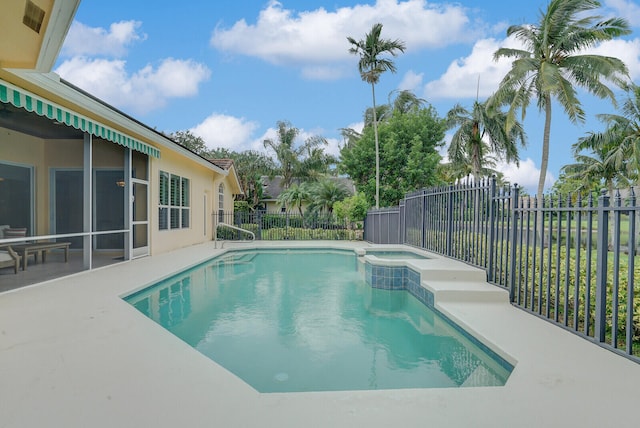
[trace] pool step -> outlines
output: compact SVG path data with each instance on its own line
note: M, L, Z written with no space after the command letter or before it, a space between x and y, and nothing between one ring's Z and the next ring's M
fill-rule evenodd
M226 265L239 264L246 264L250 263L257 254L258 253L252 252L248 252L250 253L246 253L234 254L232 253L221 256L219 260L222 263Z
M489 284L485 281L437 280L426 279L422 281L422 285L434 294L434 303L443 302L459 302L463 301L470 302L500 302L509 303L509 296L507 291L494 285Z

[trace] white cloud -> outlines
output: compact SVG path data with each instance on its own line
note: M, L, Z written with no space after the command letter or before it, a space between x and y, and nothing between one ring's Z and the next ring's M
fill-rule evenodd
M138 32L142 24L140 21L122 21L111 24L108 30L100 27L89 27L75 20L70 28L61 51L61 56L94 55L108 56L118 58L124 56L127 52L127 48L135 42L146 40L146 35Z
M524 188L532 195L536 194L540 174L540 170L532 159L528 158L519 162L519 168L516 164L499 163L496 168L498 171L502 172L508 181L513 184L518 184L519 187ZM551 188L556 178L549 172L547 172L545 182L545 191Z
M491 39L481 39L475 43L470 54L451 63L444 74L438 79L427 83L424 88L424 97L428 99L439 98L457 99L462 98L476 98L485 99L495 91L503 77L511 69L511 61L507 58L502 58L497 62L492 59L496 50L502 47L519 48L521 43L511 38L501 40ZM640 78L640 39L628 40L617 39L604 42L597 46L586 51L588 53L610 56L619 58L627 64L632 79ZM411 71L405 76L405 80L410 79L417 81L415 72Z
M424 0L378 0L375 4L344 7L331 11L321 8L312 11L298 12L285 8L278 1L272 1L260 12L255 24L248 24L244 19L236 22L229 28L224 28L220 25L215 29L211 38L211 45L219 50L256 57L275 64L292 64L302 66L308 78L334 78L337 72L327 70L349 59L347 35L360 40L370 29L372 24L380 21L384 25L382 37L402 39L410 52L423 48L436 48L471 40L479 34L469 28L468 10L458 5L428 3ZM315 68L320 64L322 68Z
M353 123L346 126L346 128L350 128L359 133L363 133L362 132L364 128L364 121L360 121L360 122Z
M422 86L423 78L425 73L416 73L412 70L409 70L404 76L401 82L398 86L398 90L403 90L414 91Z
M636 27L640 26L640 6L631 1L625 0L604 0L606 5L614 10L617 16L624 17L628 21L630 25Z
M424 95L427 99L438 98L475 98L477 94L481 99L491 95L498 87L499 83L511 67L511 61L502 58L499 62L493 61L493 53L501 47L514 47L515 43L512 39L503 40L487 39L481 39L476 42L470 55L456 60L450 64L447 70L439 79L426 84Z
M352 70L349 68L337 66L333 67L329 66L316 65L318 66L306 66L302 68L302 75L306 78L312 80L336 80L344 76Z
M636 39L630 40L625 40L619 39L607 41L602 43L597 47L591 49L587 52L595 54L616 57L622 60L627 66L632 79L637 80L640 76L640 39Z
M276 128L270 127L260 136L256 138L251 138L251 134L256 130L257 124L233 117L220 115L213 115L201 124L192 129L195 134L201 136L207 143L211 147L226 147L236 151L253 150L267 154L275 159L275 153L270 149L264 148L264 141L268 139L278 142L278 133ZM299 129L299 133L294 144L296 147L302 144L309 138L319 136L323 136L323 130L309 130ZM342 143L342 139L332 138L327 138L327 145L323 147L325 153L338 157ZM238 136L233 139L236 143L235 145L225 144L224 141L217 144L210 144L216 141L216 136L222 133L227 132L226 129L231 129L230 133ZM209 119L215 116L222 116L224 120L209 121ZM204 127L207 122L211 122L210 126ZM226 141L232 138L225 138ZM206 136L211 134L211 138ZM206 127L207 131L203 131Z
M255 150L261 149L256 146L256 141L251 139L253 133L258 127L257 122L248 121L243 118L239 118L227 115L214 113L208 117L202 122L191 129L194 135L201 137L209 148L226 148L234 151Z
M191 60L179 60L170 58L162 60L156 69L151 64L130 75L126 69L126 61L121 60L92 59L80 56L65 61L55 70L60 76L101 99L123 110L129 109L139 115L165 106L169 99L196 95L200 84L210 77L210 70L204 65Z

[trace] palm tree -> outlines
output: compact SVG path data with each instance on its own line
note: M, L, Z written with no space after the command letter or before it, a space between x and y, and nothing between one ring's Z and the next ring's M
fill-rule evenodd
M279 172L283 177L281 183L284 189L289 188L295 178L307 179L311 178L316 179L319 175L327 173L329 165L336 162L335 158L324 153L323 147L328 144L325 138L316 136L308 138L303 144L296 146L296 141L300 131L287 122L281 121L277 123L278 127L277 132L278 140L267 139L263 141L264 147L269 148L274 152L279 164Z
M307 183L303 183L299 184L294 183L287 189L281 192L278 197L277 202L282 206L288 207L297 208L299 213L302 218L303 216L303 212L302 207L304 203L309 201L310 195L310 191L309 187Z
M604 178L610 198L613 199L613 182L627 184L638 183L640 176L640 87L633 83L625 87L628 95L621 108L621 114L602 114L597 117L608 126L603 132L589 134L581 139L573 148L576 153L582 150L590 150L596 154L598 161L581 158L581 164L589 164L594 171L592 175ZM636 229L640 234L640 224L636 224ZM636 223L640 222L640 218L636 217Z
M446 121L447 129L458 128L452 138L448 151L448 155L451 162L458 165L469 165L471 173L477 183L486 170L486 164L495 167L495 161L502 161L519 163L518 149L517 145L518 141L523 147L526 143L526 137L522 125L517 121L507 130L506 123L507 115L499 110L489 111L486 102L482 103L475 101L471 112L457 103L447 114Z
M383 24L375 23L370 32L366 34L364 39L357 41L351 37L346 38L352 45L348 52L360 56L358 67L362 80L370 84L372 88L373 108L373 120L375 140L376 164L376 208L379 208L379 177L380 173L379 160L379 145L377 127L376 109L375 100L375 86L379 81L380 75L386 71L390 71L395 74L396 68L394 62L387 58L381 56L385 54L389 54L395 57L399 52L404 52L405 48L405 43L399 40L381 39L380 36Z
M333 179L327 178L314 184L310 191L311 203L311 208L315 210L325 211L330 214L333 212L333 206L336 202L344 200L350 193L342 183Z
M604 132L591 134L585 138L582 145L591 149L606 148L610 150L606 161L612 163L618 170L626 168L628 178L638 180L640 165L640 86L632 84L625 88L628 94L627 98L621 108L621 114L602 114L597 117L608 126Z
M389 93L388 98L388 104L385 104L376 106L376 124L388 119L394 114L405 114L421 108L426 104L426 100L419 98L409 90L394 90ZM362 134L351 128L341 128L340 130L346 146L352 146L355 142L361 138ZM374 111L372 107L368 107L364 114L364 128L374 125ZM397 93L395 98L391 97Z
M564 166L562 170L566 173L566 178L570 180L579 180L581 184L578 190L584 190L591 191L593 187L603 181L611 201L614 197L614 186L628 184L623 171L616 166L615 163L609 161L611 154L619 144L615 140L603 145L594 146L593 133L581 139L573 145L575 163ZM615 216L610 215L610 229L612 232L614 226ZM613 240L615 233L609 233L609 245L616 244ZM592 155L582 153L586 150L591 151Z
M615 184L628 184L623 171L617 168L614 163L609 161L611 153L617 145L614 141L611 145L603 145L596 147L592 146L592 134L588 136L581 138L573 147L575 163L564 166L562 169L566 174L566 178L570 180L574 179L580 180L581 184L577 190L591 190L595 184L603 181L610 197L613 198ZM591 150L592 154L585 154L583 150Z
M392 108L392 112L397 113L404 114L409 112L413 110L421 108L427 101L418 97L412 92L408 90L393 90L389 95L389 104ZM392 101L392 95L397 93L396 97Z
M585 116L574 85L581 87L600 98L608 98L615 104L614 94L603 81L608 81L621 85L628 74L627 67L620 59L592 54L584 54L585 49L592 47L600 42L630 33L628 24L624 19L614 18L603 20L600 16L588 14L601 6L597 0L551 0L537 24L514 25L508 28L507 35L513 36L525 45L522 49L510 48L500 48L494 54L495 61L504 57L513 59L512 67L502 80L492 102L498 104L506 102L509 106L507 114L507 130L515 124L515 111L521 110L523 120L531 99L535 96L539 110L544 112L545 119L543 136L542 157L537 191L538 201L542 198L548 165L550 130L553 98L558 101L571 121L575 123L584 121Z

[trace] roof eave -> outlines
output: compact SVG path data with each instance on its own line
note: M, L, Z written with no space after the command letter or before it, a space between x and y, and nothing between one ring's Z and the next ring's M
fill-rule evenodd
M45 73L50 72L54 66L81 0L72 0L60 1L55 1L48 22L35 66L34 71Z

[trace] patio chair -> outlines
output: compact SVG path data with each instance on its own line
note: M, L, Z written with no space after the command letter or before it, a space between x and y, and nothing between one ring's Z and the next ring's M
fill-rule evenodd
M21 256L16 253L10 246L0 249L0 268L7 267L14 267L14 273L17 275L21 259Z

